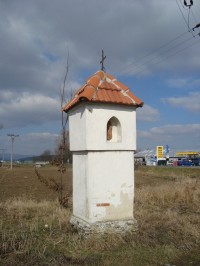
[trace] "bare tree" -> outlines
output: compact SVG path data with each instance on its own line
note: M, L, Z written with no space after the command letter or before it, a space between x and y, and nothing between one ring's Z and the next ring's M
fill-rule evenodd
M64 106L65 103L71 98L72 98L73 92L72 88L71 91L67 96L66 89L66 84L68 76L69 70L69 50L67 53L67 58L65 74L64 78L63 85L60 89L60 106L62 111L61 112L61 140L59 148L60 166L59 164L60 178L60 183L61 187L60 191L59 200L62 207L64 205L66 201L66 197L63 197L63 174L65 173L66 169L65 165L64 164L64 159L66 155L67 152L68 154L68 159L69 159L71 155L69 149L69 132L66 130L68 121L68 115L62 110Z
M69 50L67 53L67 61L64 79L62 88L61 86L60 89L60 99L61 117L61 141L59 147L59 160L58 158L59 164L60 178L60 182L59 201L62 206L63 194L63 174L66 170L66 169L64 165L64 154L66 146L66 139L65 135L68 118L67 114L62 111L63 106L66 101L66 83L68 75L69 69Z
M58 194L59 201L61 206L68 207L70 195L63 196L63 174L65 173L66 169L64 162L64 158L66 154L66 151L69 151L69 132L66 130L68 121L68 114L62 111L64 105L67 101L67 98L68 98L69 101L69 96L72 96L72 89L70 94L69 92L67 97L66 87L66 84L68 76L69 70L69 51L67 54L67 59L65 73L63 83L59 90L60 92L60 98L61 118L61 139L59 140L58 151L58 155L56 159L55 157L52 163L56 164L59 168L60 174L60 179L59 183L55 181L55 180L51 178L51 184L53 181L56 185L57 186L48 185L50 184L48 180L39 173L37 169L35 169L35 171L39 179L43 181L49 188L55 190Z
M68 162L72 163L72 152L70 151L69 144L69 131L70 130L66 129L65 134L65 148L63 152L63 163ZM61 151L60 153L60 150L61 146L63 137L63 133L61 132L59 137L56 141L56 147L54 152L55 154L54 159L52 163L58 165L58 162L60 166L61 160L59 161Z
M61 147L60 147L62 152L61 153L61 159L63 160L63 155L65 147L66 141L66 128L68 120L68 116L65 112L61 111L61 117L62 135L62 140ZM62 88L60 88L60 102L61 108L62 110L63 106L66 102L66 83L68 75L69 69L69 52L68 50L67 57L67 61L65 74ZM63 163L63 161L61 162Z

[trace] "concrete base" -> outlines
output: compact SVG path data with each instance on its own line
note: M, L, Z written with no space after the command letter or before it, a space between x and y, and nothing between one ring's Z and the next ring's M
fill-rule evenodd
M135 220L128 220L112 221L98 222L91 224L90 224L83 220L74 216L72 216L70 222L73 227L81 234L86 235L93 233L98 233L102 234L107 233L112 233L123 234L123 235L128 233L129 234L135 232L137 229L137 221Z

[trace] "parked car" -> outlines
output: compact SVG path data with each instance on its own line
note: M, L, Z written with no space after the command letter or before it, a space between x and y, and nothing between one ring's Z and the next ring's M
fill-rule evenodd
M157 161L157 165L162 166L166 166L167 164L167 162L165 158L162 158Z
M198 166L200 166L200 158L193 158L195 159L191 159L193 163L193 165Z
M173 160L168 160L167 163L167 165L173 165L174 161L173 163Z
M193 166L194 165L192 161L191 160L183 159L184 160L179 160L177 163L178 166Z

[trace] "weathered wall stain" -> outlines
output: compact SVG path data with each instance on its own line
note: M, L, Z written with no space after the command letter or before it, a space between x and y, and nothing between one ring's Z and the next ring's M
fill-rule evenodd
M131 198L129 197L128 193L121 192L120 195L120 203L118 206L110 205L109 207L105 207L106 209L106 214L104 218L106 220L116 220L121 219L122 216L124 220L125 219L129 219L133 218L133 202Z

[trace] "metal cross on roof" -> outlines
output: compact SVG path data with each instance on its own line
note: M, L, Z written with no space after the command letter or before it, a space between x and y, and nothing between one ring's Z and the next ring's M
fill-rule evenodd
M104 52L102 49L102 60L100 62L101 66L102 64L101 69L103 71L105 71L104 62L104 61L106 58L106 56L104 56Z

